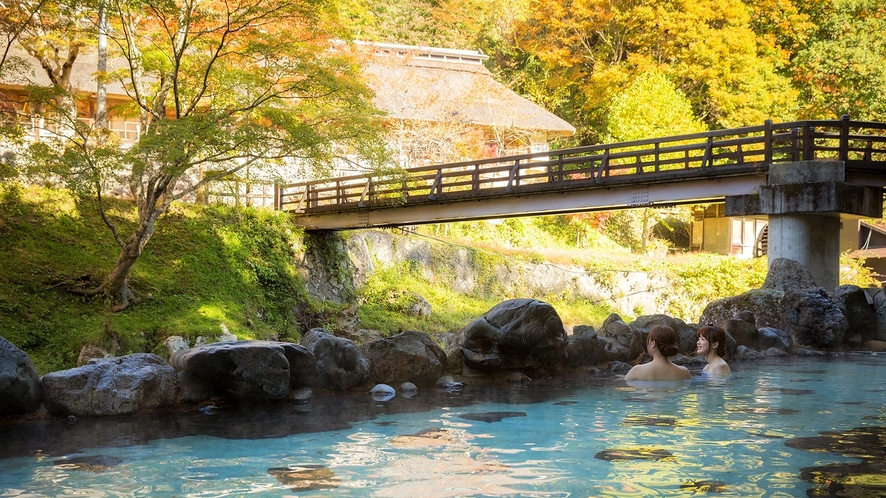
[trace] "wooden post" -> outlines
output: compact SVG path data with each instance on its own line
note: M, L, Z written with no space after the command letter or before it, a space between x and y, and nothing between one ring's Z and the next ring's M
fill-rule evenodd
M841 125L839 149L839 160L844 162L848 160L849 122L849 114L844 114L841 118Z
M772 121L767 119L764 123L764 162L768 165L772 164L773 149L772 136L773 138L772 127Z
M804 131L802 139L803 141L803 155L802 160L807 161L814 160L814 127L808 125L804 127Z

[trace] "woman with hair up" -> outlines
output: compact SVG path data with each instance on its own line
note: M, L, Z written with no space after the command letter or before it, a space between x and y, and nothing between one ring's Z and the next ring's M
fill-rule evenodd
M709 326L703 326L697 332L697 354L703 355L707 364L703 370L704 374L722 377L731 375L731 369L724 359L726 355L726 338L725 331L719 327Z
M687 368L673 364L669 358L678 353L677 334L670 326L658 325L651 329L647 337L646 351L648 355L652 357L652 361L647 363L634 366L625 376L625 381L670 381L691 380L691 374Z

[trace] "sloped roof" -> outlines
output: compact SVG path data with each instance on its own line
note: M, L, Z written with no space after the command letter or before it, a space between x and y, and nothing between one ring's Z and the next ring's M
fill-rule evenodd
M51 83L45 71L38 60L30 55L17 44L10 47L9 57L15 57L25 62L25 67L16 67L17 71L8 71L0 81L0 85L9 86L24 86L28 85L49 86ZM98 56L94 50L83 48L79 53L73 65L71 73L71 83L78 91L87 92L97 92L96 77ZM120 83L114 80L106 82L106 92L110 95L126 96L126 92ZM126 59L120 58L113 59L109 58L107 62L107 70L111 71L125 68L129 65Z
M567 122L536 104L520 96L495 80L483 63L488 57L479 52L389 44L357 43L366 55L364 59L364 76L375 93L374 104L394 119L439 122L454 121L473 125L524 130L530 132L543 132L549 137L574 135L576 129ZM12 46L10 55L19 57L31 66L26 70L8 74L0 81L0 86L49 85L49 80L38 61L17 46ZM96 93L95 74L97 70L97 55L94 50L83 50L74 63L71 81L79 91ZM117 81L109 81L106 86L107 95L127 96L124 88ZM108 70L126 68L126 59L108 59Z
M543 132L550 137L575 135L575 128L567 122L536 104L522 97L495 80L482 63L488 57L479 52L386 44L357 43L369 53L364 63L364 74L370 87L376 92L374 104L394 119L438 122L455 120L465 124Z

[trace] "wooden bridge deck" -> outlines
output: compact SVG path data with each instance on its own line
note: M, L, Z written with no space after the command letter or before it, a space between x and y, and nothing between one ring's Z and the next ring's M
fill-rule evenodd
M867 185L886 186L886 123L852 121L845 117L840 120L790 122L685 135L437 165L277 186L275 208L291 212L297 223L308 228L341 229L426 223L527 215L548 214L721 200L727 195L752 192L765 181L770 164L808 160L840 160L846 163L847 181Z

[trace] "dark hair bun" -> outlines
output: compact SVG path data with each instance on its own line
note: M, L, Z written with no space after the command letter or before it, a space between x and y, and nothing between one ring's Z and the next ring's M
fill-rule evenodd
M678 352L678 346L672 343L672 344L663 345L660 347L660 351L664 356L669 357L676 355Z

